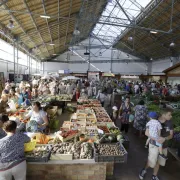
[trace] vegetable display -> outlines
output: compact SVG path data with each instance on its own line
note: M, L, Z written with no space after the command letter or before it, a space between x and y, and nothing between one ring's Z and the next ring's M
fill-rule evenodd
M59 154L68 154L70 151L73 144L71 143L59 143L61 144L57 144L53 145L52 149L51 153L52 151L52 154L58 153Z
M126 154L126 153L122 148L121 150L119 145L105 144L96 144L95 149L96 147L96 153L98 153L100 155L115 156L122 156Z
M85 142L81 144L81 148L80 157L82 159L92 159L92 155L93 149L91 144L87 142Z
M36 147L33 151L29 152L28 152L24 155L26 155L26 158L34 157L35 158L42 158L47 157L51 150L51 147L49 146L42 146L40 147Z

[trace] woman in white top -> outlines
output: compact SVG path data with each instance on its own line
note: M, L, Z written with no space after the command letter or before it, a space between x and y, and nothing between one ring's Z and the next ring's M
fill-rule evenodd
M25 120L29 118L30 118L30 121L28 122L26 127L27 131L35 132L39 131L37 132L43 132L44 129L45 131L46 126L49 124L48 121L47 115L45 111L43 111L39 102L34 102L33 105L33 110L28 113L25 119Z

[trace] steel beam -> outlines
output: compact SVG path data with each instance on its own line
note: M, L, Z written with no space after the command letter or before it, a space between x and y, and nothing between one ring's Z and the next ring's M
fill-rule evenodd
M129 21L131 22L131 20L126 12L119 2L118 0L115 0L120 8L123 12Z
M69 8L69 12L68 16L69 18L67 23L66 32L65 41L64 45L66 45L67 37L68 31L69 29L70 19L72 8L72 0L69 0L70 5Z
M137 25L123 24L117 24L102 22L97 22L100 24L110 25L115 26L123 27L132 28L139 29L147 31L155 31L161 33L169 34L172 32L166 31L165 31L149 28L141 27Z
M49 23L47 17L46 20L45 18L46 22L49 34L51 42L52 44L53 42L53 41L50 28L49 27ZM42 0L42 3L44 14L47 15L46 11L45 2L46 1ZM54 52L55 54L55 50L53 45Z
M122 60L111 60L113 61L109 60L91 60L91 63L95 64L98 63L106 64L107 63L112 63L110 62L115 63L127 63L128 60L128 63L148 63L151 61L145 60L136 60L124 59ZM89 62L85 60L84 61L82 60L83 61L76 60L72 60L74 61L70 61L67 63L72 64L82 64L86 63L85 64ZM57 62L62 63L66 63L68 62L66 61L59 61L55 60L51 60L47 62Z
M14 82L16 85L16 78L15 80L16 71L15 73L16 69L16 63L15 50L15 41L13 44L13 51L14 65Z
M59 19L60 15L60 0L58 0L58 40L60 43L60 17ZM59 47L59 52L60 50L60 45Z
M30 17L37 32L38 32L41 39L46 48L47 53L50 55L46 45L45 44L40 32L34 19L32 15L28 5L26 1L26 0L23 1L25 5L25 7L28 11L30 15Z
M30 36L28 36L25 30L22 26L18 19L16 18L12 12L9 12L10 15L15 22L16 20L16 22L21 29L22 29L23 33L27 35L32 43L34 43L36 47L36 43L34 42ZM9 9L7 5L6 4L2 5L4 6L4 8L8 10ZM40 52L42 53L41 49Z
M8 2L8 0L2 0L1 4L0 2L0 7Z

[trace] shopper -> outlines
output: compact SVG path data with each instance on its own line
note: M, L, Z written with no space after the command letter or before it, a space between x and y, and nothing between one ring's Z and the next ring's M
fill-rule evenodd
M125 130L125 133L128 133L129 127L129 116L132 111L132 106L130 102L130 97L126 97L124 104L123 102L122 104L119 111L119 118L121 122L121 132L124 132Z
M149 131L149 127L147 127L146 132L146 137L147 135L150 139L149 148L149 152L148 159L147 163L140 173L139 176L140 179L143 180L147 172L147 170L149 167L154 168L152 179L153 180L159 180L159 178L157 177L159 169L159 166L165 166L166 160L166 159L159 157L159 148L160 147L156 146L156 140L151 137L150 136ZM159 122L160 122L162 127L161 132L161 136L158 141L159 143L163 144L163 153L166 157L167 155L167 153L168 141L173 138L173 125L171 120L172 116L172 110L170 109L163 109L159 118Z
M134 87L135 94L139 94L139 86L138 81Z
M0 114L6 114L7 112L6 107L7 109L8 95L3 94L1 95L0 104Z
M16 129L17 125L15 121L8 121L3 124L3 128L7 134L7 136L1 139L0 140L0 180L10 180L14 177L15 180L26 180L26 162L24 152L24 143L26 143L30 141L30 138L24 134L20 133L16 133Z
M135 108L134 111L135 109L135 114L134 127L138 132L139 130L139 136L142 137L143 130L144 131L146 130L147 116L148 112L147 107L143 104L145 104L143 100L141 100L140 102L139 100L138 106L137 104Z
M104 107L104 103L106 98L106 95L104 91L101 90L100 89L96 98L101 102L102 107Z
M158 147L159 151L159 155L164 158L167 159L167 158L163 153L162 143L159 143L158 141L161 135L161 131L162 127L160 122L157 119L158 116L156 112L150 112L148 115L150 119L150 120L146 125L146 127L148 127L150 139L149 137L150 140L151 138L155 140L155 145Z
M29 119L30 117L30 122L28 122L26 127L27 131L34 132L43 132L48 125L48 120L46 112L42 110L41 105L39 102L34 102L33 105L33 110L29 112L26 116L24 120Z
M0 139L1 139L6 136L6 132L4 131L2 127L3 127L3 124L9 120L8 116L6 115L0 115Z

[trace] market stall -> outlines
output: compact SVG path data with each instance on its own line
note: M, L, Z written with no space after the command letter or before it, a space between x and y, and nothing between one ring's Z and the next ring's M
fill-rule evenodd
M179 79L180 75L180 63L177 64L173 65L175 66L172 66L169 68L163 71L164 74L165 72L166 76L166 81L171 85L180 84L180 77Z
M69 121L65 121L59 131L48 136L37 133L28 135L34 138L26 148L30 147L26 153L28 164L27 177L30 179L38 178L43 179L61 178L70 180L77 179L81 180L92 179L98 179L105 180L108 175L113 175L113 171L114 163L126 163L128 153L122 144L127 143L127 139L123 136L118 128L114 124L107 113L98 100L84 99L79 99L76 113L73 113Z

